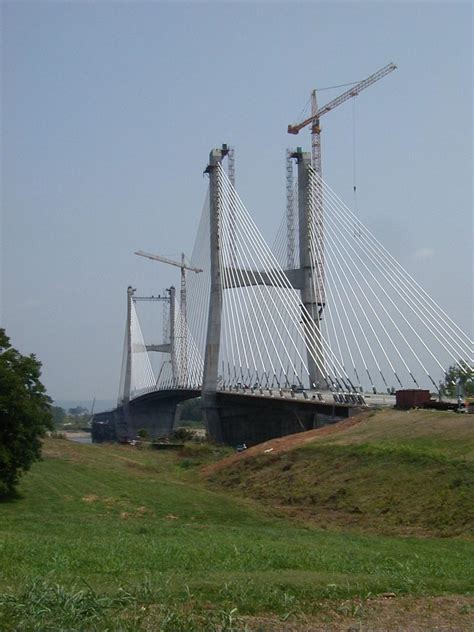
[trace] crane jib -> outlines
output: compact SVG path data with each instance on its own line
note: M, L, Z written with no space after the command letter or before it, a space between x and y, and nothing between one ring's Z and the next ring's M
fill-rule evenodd
M298 124L288 126L288 133L297 134L302 129L324 114L330 111L347 100L358 95L363 90L397 68L395 64L391 63L371 75L334 99L321 108L310 117Z

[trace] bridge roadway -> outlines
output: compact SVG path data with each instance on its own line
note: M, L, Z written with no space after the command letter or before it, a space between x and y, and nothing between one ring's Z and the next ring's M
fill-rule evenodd
M306 395L285 390L282 397L279 390L248 389L244 390L222 390L217 392L217 405L222 427L223 439L226 444L235 445L244 443L249 446L277 437L308 430L342 420L358 412L365 407L355 403L343 403L335 401L331 392L323 393L323 400L319 400L314 392L306 391ZM139 430L145 429L150 437L165 437L171 434L176 422L178 404L186 400L201 397L201 389L184 389L176 388L145 393L131 400L128 406L119 406L115 409L94 416L92 437L94 441L115 440L135 438ZM394 404L394 397L389 395L364 395L369 406L390 406Z

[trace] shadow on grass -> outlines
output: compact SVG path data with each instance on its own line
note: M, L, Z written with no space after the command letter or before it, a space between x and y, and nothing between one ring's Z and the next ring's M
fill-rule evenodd
M23 499L25 497L16 490L11 490L11 491L0 493L0 504L3 504L16 502Z

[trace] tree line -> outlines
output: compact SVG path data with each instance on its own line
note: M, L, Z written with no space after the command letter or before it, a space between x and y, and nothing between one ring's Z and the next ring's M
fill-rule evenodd
M87 408L79 406L67 409L57 406L51 406L51 411L54 427L57 431L70 430L77 430L89 427L91 420L91 414Z

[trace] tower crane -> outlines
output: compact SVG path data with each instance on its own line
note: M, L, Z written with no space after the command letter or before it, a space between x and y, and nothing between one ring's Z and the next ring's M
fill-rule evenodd
M297 134L306 126L311 125L311 163L313 169L321 179L322 173L321 160L320 117L329 112L346 101L356 96L362 91L396 69L396 64L390 63L362 81L354 85L322 107L318 107L316 89L311 92L311 115L300 123L288 126L288 133ZM317 302L320 306L319 319L322 319L322 311L325 304L324 238L323 217L323 197L321 181L317 178L315 183L313 215L311 219L318 251L314 264L313 291ZM292 158L302 159L301 148L295 154L290 151L287 152L287 250L289 268L293 267L294 261L295 244L294 240L293 173ZM301 238L301 230L308 230L300 220L300 240Z
M320 108L318 108L316 90L312 90L311 99L312 111L311 116L299 123L292 125L288 125L288 133L293 134L297 134L302 129L311 123L312 152L312 164L315 171L321 176L321 149L320 136L321 130L319 121L320 117L351 98L357 96L360 92L376 82L397 68L394 63L390 63L379 70L362 81L353 86L343 93Z
M135 251L134 254L158 261L181 268L183 273L183 270L187 270L198 273L203 271L200 269L189 266L185 263L185 255L186 254L182 253L181 258L181 262L170 259L160 255L152 254L141 251Z
M181 253L181 261L176 261L163 256L140 251L135 251L134 254L160 262L180 268L181 272L180 303L181 317L184 325L181 333L182 339L181 350L181 370L184 376L186 375L187 365L187 310L186 306L187 302L186 291L186 271L197 273L203 272L201 269L190 266L186 264L185 254Z
M181 261L176 261L163 256L136 250L134 254L180 268L181 272L180 302L180 306L183 317L186 323L186 270L196 273L202 272L201 269L190 266L186 264L185 255L183 252L181 255Z

